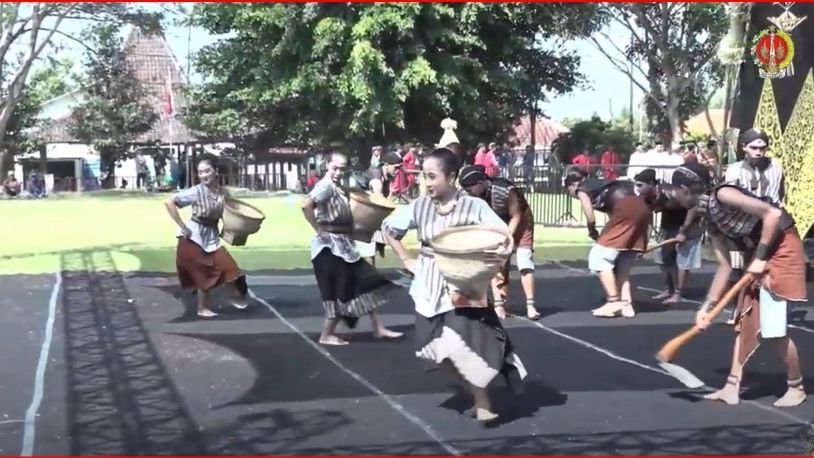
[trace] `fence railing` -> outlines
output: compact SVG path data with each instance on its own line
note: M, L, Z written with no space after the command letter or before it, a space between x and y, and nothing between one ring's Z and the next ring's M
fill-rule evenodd
M497 174L512 181L522 189L532 209L536 223L545 226L585 226L586 222L578 200L571 197L563 185L564 167L557 165L546 165L524 166L505 167ZM293 177L285 173L253 174L220 174L221 184L242 188L252 191L265 191L290 190L294 192L306 192L308 178L304 176L292 183ZM645 168L656 168L658 178L668 182L672 172L677 166L636 166L636 170L629 170L628 166L584 166L584 168L592 176L627 179ZM177 183L151 177L117 176L113 180L112 187L119 189L142 189L153 192L173 192L179 187ZM72 176L63 178L54 178L53 190L58 192L83 191L92 191L102 189L102 184L99 179L86 177L80 181ZM405 203L418 195L418 189L412 189L399 198ZM605 215L597 214L598 224L604 223ZM349 173L346 177L349 185L351 176Z

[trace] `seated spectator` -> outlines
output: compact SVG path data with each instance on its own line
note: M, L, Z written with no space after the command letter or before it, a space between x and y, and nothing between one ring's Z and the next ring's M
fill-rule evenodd
M21 183L17 180L13 171L9 171L7 178L3 182L3 190L6 195L10 197L17 197L20 193L21 187Z
M45 184L44 180L36 171L32 171L29 176L28 184L26 189L31 196L37 198L45 196Z

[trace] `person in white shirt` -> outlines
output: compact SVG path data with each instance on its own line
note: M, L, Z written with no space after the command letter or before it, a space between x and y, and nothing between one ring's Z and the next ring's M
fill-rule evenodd
M629 180L634 180L634 177L643 171L649 165L647 162L649 155L641 144L638 143L634 151L630 156L626 175Z

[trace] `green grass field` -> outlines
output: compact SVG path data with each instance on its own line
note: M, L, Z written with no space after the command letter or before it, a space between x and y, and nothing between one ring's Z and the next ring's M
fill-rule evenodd
M0 226L7 238L0 248L0 274L29 274L52 273L63 268L60 255L79 252L110 252L120 271L174 272L175 226L161 203L169 194L153 195L133 192L111 191L97 194L65 194L40 200L0 200ZM310 268L310 243L313 231L304 219L300 210L301 194L276 197L248 197L242 198L264 211L267 217L260 232L250 236L246 247L227 247L245 270ZM589 247L584 228L551 228L538 226L536 234L537 260L554 259L565 260L583 258ZM379 265L389 267L396 266L394 256L388 251L385 259L377 261ZM415 236L409 233L405 240L408 245L415 245Z

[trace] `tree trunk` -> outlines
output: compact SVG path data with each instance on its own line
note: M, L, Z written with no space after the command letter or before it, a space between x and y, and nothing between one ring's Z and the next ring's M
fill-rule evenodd
M13 155L9 152L7 148L0 148L0 180L4 179L7 175L8 171L13 170ZM22 179L19 176L18 179Z

